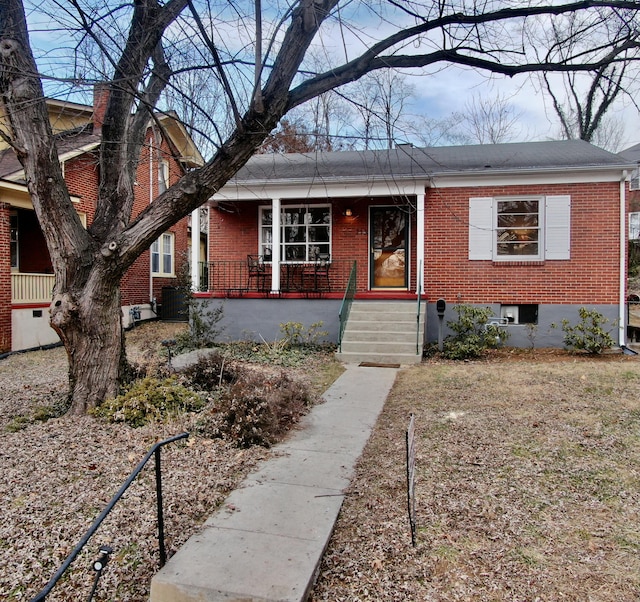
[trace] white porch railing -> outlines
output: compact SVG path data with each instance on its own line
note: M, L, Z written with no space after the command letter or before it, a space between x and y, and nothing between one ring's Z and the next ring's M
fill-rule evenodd
M16 304L23 303L47 303L51 301L53 288L55 283L55 276L50 274L20 273L11 273L12 299L12 303Z

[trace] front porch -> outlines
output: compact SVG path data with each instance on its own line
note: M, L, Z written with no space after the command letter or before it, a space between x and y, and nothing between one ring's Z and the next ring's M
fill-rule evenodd
M12 272L11 277L11 301L12 305L21 304L44 304L48 305L51 301L53 288L55 283L55 277L53 274Z
M11 272L11 302L10 331L7 335L8 344L6 350L17 351L45 347L59 342L59 337L49 324L49 305L51 301L55 278L54 274Z

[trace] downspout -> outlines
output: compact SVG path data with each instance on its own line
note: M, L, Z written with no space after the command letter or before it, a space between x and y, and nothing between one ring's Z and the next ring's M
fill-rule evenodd
M626 182L628 174L627 170L623 170L620 182L620 279L619 283L620 289L618 329L619 346L626 345L626 277L627 273L626 222Z

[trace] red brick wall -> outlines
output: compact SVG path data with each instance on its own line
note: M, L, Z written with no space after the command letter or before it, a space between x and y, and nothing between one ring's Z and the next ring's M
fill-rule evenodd
M151 130L149 130L142 151L137 170L133 215L135 217L148 206L152 199L158 195L158 162L163 159L168 161L169 169L169 184L171 185L178 181L184 172L179 162L171 156L171 150L166 140L163 139L160 149L157 148L156 142ZM163 286L176 286L176 278L162 278L154 277L150 281L150 251L145 251L133 264L123 279L121 288L122 294L122 305L135 305L148 303L152 297L156 297L161 304L161 290ZM187 253L188 239L188 218L184 218L167 231L174 233L175 254L174 255L175 267L177 271Z
M614 304L618 302L619 284L619 183L614 183L441 189L430 189L427 196L425 216L425 289L430 301L441 297L452 303L491 303ZM511 262L469 261L468 256L468 214L469 198L528 194L571 195L571 259L539 262Z
M169 184L175 183L183 174L182 166L171 154L171 150L166 140L162 140L161 149L157 147L150 129L142 149L137 171L133 212L133 217L138 215L158 193L158 160L167 159L169 166ZM75 205L78 211L87 214L87 225L91 224L95 211L99 181L99 165L95 153L86 153L65 162L65 178L71 194L80 197L80 202ZM153 278L153 293L150 278L150 253L146 250L134 263L124 276L121 285L121 304L127 305L147 304L153 295L161 302L161 287L175 285L175 279ZM188 243L188 219L185 218L168 230L175 234L175 252L176 268L180 265L181 258L186 255Z
M491 303L618 304L619 289L619 183L615 183L428 189L425 204L425 239L424 284L429 301L443 297L450 303ZM569 194L571 198L571 259L535 262L511 262L469 261L468 256L468 227L469 197L532 195L556 195ZM387 205L392 203L379 198L372 200L334 200L332 214L332 259L358 260L358 291L368 291L369 235L369 206L374 205ZM210 213L209 259L242 260L258 251L258 202L244 202L226 205L232 212L213 209ZM416 234L415 211L411 215L410 261L411 287L415 286L415 262ZM342 212L347 206L353 209L353 217L345 217Z
M10 214L11 208L8 204L0 203L0 352L4 353L11 350L11 277L10 244Z
M99 167L97 157L95 153L85 153L66 162L64 166L64 174L68 189L71 194L80 198L79 202L73 204L78 212L86 214L87 218L87 226L91 225L95 212L99 179Z

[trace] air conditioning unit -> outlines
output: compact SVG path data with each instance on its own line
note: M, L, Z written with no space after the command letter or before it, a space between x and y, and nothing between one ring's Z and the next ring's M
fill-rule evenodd
M506 320L510 324L519 324L519 307L516 305L503 305L501 307L500 316Z

